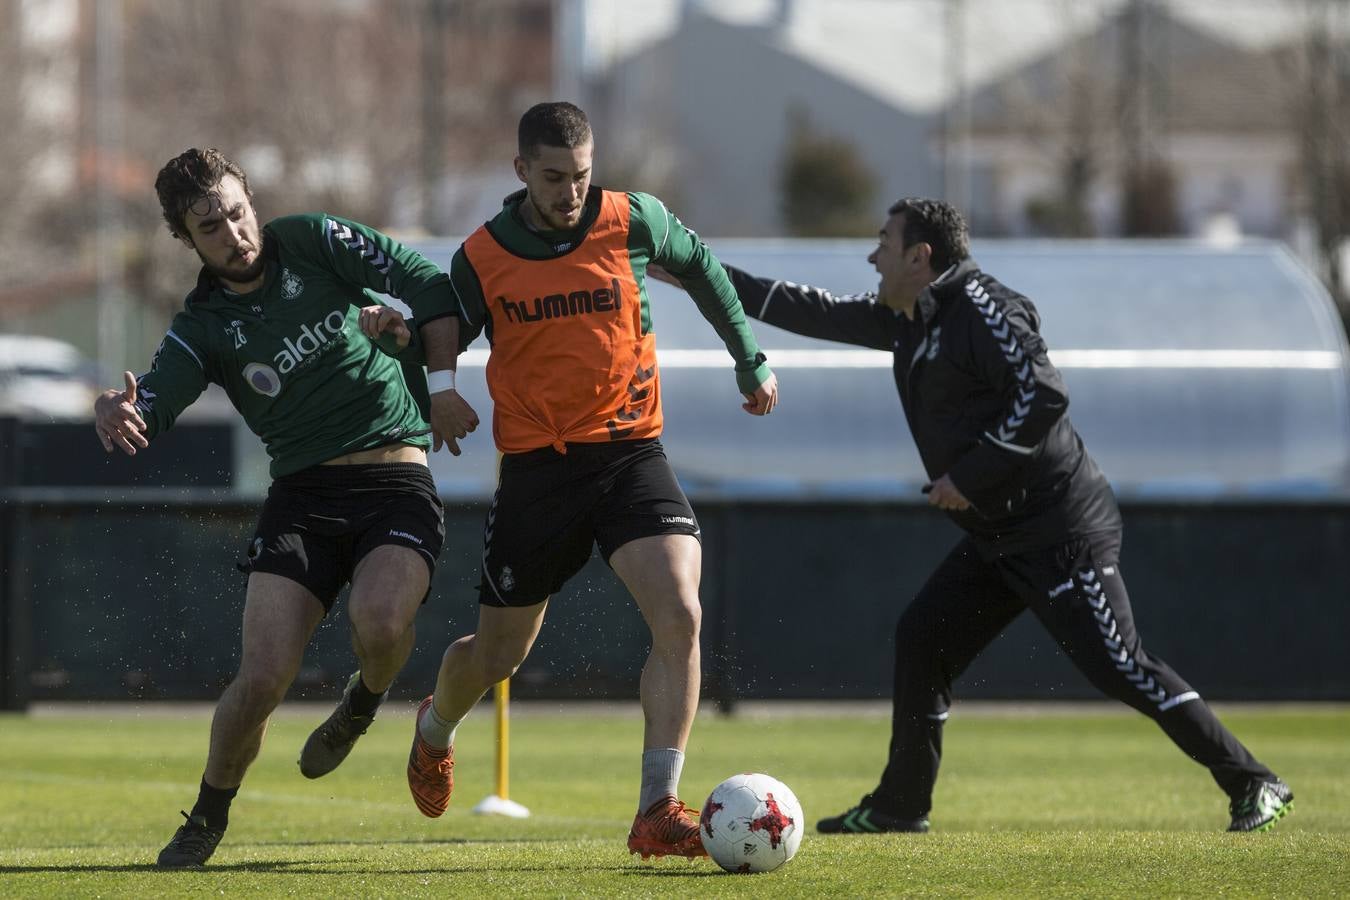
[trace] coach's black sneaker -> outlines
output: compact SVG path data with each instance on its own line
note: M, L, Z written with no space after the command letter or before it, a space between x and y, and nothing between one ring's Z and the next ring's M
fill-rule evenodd
M204 816L191 816L186 812L181 812L186 821L177 831L166 847L160 853L156 862L159 867L171 868L194 867L202 866L213 854L224 833L224 829L216 829L208 826Z
M352 711L351 696L360 680L359 669L350 679L340 702L332 714L308 738L301 752L298 762L302 775L312 779L325 775L337 768L349 754L358 738L365 733L373 721L375 713L359 716Z
M911 819L894 816L870 806L860 804L837 816L820 819L815 826L818 832L828 834L916 833L926 833L929 829L929 820L924 817Z
M1271 781L1252 781L1240 796L1230 802L1231 823L1228 831L1233 832L1267 831L1274 827L1277 821L1292 811L1293 793L1289 786L1279 779Z

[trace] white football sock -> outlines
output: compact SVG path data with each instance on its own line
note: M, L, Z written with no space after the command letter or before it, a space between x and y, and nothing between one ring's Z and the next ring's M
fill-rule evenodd
M666 796L677 796L678 785L684 762L685 754L676 748L662 748L643 751L642 759L642 775L639 806L639 812L645 812L660 799Z
M456 730L462 719L453 721L447 720L439 716L433 703L421 717L418 726L418 731L426 743L436 748L448 748L453 744Z

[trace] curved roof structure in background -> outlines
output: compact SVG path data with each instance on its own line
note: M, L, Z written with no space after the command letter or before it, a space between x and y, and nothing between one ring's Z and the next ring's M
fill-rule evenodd
M1158 241L985 241L975 241L972 253L986 270L1036 303L1052 359L1065 374L1074 424L1120 494L1194 500L1216 498L1303 498L1350 494L1350 351L1329 295L1278 242L1245 242L1229 247ZM649 284L663 378L667 453L691 494L801 497L832 496L922 499L918 489L926 479L906 428L891 374L890 354L806 339L756 323L756 334L781 382L782 403L771 418L755 419L743 414L726 353L690 299L664 284ZM710 240L720 258L755 273L849 293L871 290L877 279L865 259L873 244L867 241ZM495 456L487 423L491 407L481 373L487 347L481 339L461 360L460 386L485 421L458 458L437 453L432 469L447 495L489 495L495 485ZM446 268L455 245L420 247Z

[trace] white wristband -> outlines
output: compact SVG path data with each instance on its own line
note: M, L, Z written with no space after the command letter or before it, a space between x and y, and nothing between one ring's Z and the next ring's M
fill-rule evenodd
M455 389L455 370L446 370L428 371L427 380L429 392L433 394Z

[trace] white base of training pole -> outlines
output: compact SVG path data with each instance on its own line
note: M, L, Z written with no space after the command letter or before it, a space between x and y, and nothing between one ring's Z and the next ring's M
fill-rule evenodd
M526 818L530 816L530 811L521 804L494 794L483 799L473 809L473 813L481 815L499 815L514 818Z

